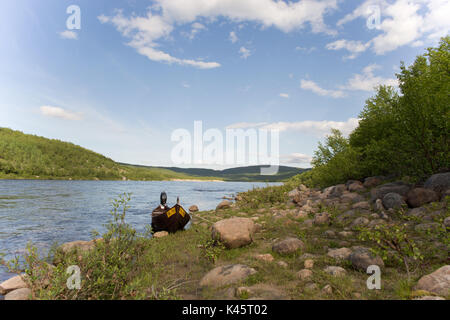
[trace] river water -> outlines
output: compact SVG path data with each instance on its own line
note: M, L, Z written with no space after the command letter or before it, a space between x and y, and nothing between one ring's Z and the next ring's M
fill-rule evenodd
M160 192L165 190L168 195L168 206L176 204L176 197L180 196L180 204L187 210L190 205L196 204L200 210L209 210L214 209L224 196L231 196L236 193L249 190L253 188L267 186L267 183L249 182L206 182L184 181L63 181L23 180L0 180L0 252L6 254L5 261L23 253L28 242L32 242L41 252L45 252L56 242L60 244L66 242L77 240L91 240L91 230L104 231L104 224L110 220L111 200L126 192L132 194L126 219L138 231L143 232L146 224L150 224L150 213L159 203ZM4 267L0 266L0 283L11 276ZM278 183L269 183L273 185Z

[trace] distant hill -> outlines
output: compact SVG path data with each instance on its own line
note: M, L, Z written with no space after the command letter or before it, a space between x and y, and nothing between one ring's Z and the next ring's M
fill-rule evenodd
M0 179L43 179L106 180L163 180L186 179L238 181L283 181L308 169L302 169L284 166L280 166L278 174L273 176L260 176L260 166L241 167L222 170L200 169L194 168L190 169L171 167L156 167L118 163L100 154L68 142L31 135L5 128L0 128Z
M258 165L256 166L250 166L233 168L221 170L206 169L200 168L189 168L167 167L156 167L157 168L166 169L179 173L201 177L216 177L226 181L264 181L271 182L284 181L296 175L309 170L300 168L285 166L280 166L277 175L260 175L261 168L266 166ZM140 166L136 165L136 167L145 167L147 166ZM156 168L155 167L146 167L148 168Z

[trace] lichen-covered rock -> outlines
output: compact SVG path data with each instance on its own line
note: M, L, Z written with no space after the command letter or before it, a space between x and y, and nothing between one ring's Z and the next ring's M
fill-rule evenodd
M410 191L407 195L407 202L409 206L414 208L419 207L425 204L436 201L439 201L439 197L437 193L431 189L421 188L415 188Z
M298 250L301 249L303 250L305 246L303 242L299 239L290 237L283 240L277 242L272 246L272 250L280 254L289 254L294 253Z
M215 268L208 272L200 281L199 285L202 287L219 287L227 285L238 282L256 273L256 270L245 265L239 264L235 264L231 265L228 265Z
M328 213L326 212L320 212L322 213L317 213L314 218L314 224L319 225L329 224L330 220L330 217Z
M235 217L218 221L212 227L212 238L220 241L228 248L236 248L241 247L247 245L251 243L253 239L253 235L255 231L255 227L254 223L252 219L246 218Z
M272 262L274 259L274 257L270 254L260 254L255 256L255 258L258 260L268 262Z
M296 276L302 280L306 280L312 277L313 273L311 270L307 269L303 269L298 272L297 272Z
M450 265L446 265L438 269L432 273L424 276L419 280L416 286L416 290L423 290L447 297L450 293Z

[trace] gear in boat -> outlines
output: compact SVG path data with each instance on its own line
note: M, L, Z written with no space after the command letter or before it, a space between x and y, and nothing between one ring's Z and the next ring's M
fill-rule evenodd
M177 198L177 204L171 208L168 207L166 203L167 201L167 194L163 191L160 196L160 205L152 211L152 232L167 231L173 233L184 228L190 219L190 215L179 204L179 198Z

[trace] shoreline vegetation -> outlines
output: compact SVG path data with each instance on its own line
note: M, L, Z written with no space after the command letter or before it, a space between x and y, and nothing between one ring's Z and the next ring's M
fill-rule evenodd
M450 161L449 157L450 111L448 97L450 86L450 36L441 40L439 47L429 49L409 67L402 65L398 74L399 92L389 87L379 87L375 96L369 99L360 115L359 125L346 139L337 129L319 145L312 162L313 169L293 177L280 186L257 188L236 195L234 201L223 200L215 210L192 212L192 226L187 230L174 233L138 234L125 220L130 195L120 196L113 204L111 219L104 234L93 233L93 241L79 241L54 247L48 257L40 257L36 248L30 245L21 265L18 259L6 263L18 276L0 284L0 293L12 299L226 299L232 300L261 299L406 300L450 300ZM72 290L67 287L67 267L77 265L81 272L80 289Z

